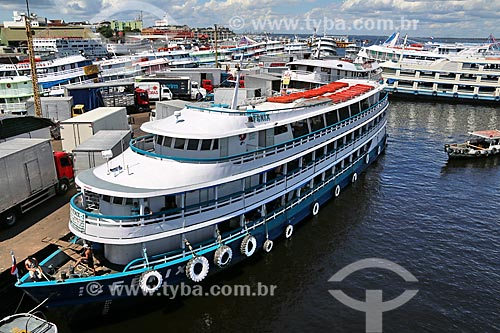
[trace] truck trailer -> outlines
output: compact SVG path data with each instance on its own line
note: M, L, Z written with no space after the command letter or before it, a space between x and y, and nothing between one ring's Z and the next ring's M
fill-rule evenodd
M73 118L61 122L60 127L63 151L70 152L74 150L79 145L101 130L129 130L129 126L127 118L126 107L101 107L96 109L92 110Z
M107 158L103 157L102 151L110 151L114 157L120 154L129 147L129 143L131 139L131 130L102 130L74 149L72 154L73 158L74 171L76 176L83 171L103 164L107 162Z
M18 138L0 143L0 223L5 227L13 226L17 221L20 215L33 208L57 194L65 194L68 190L74 179L72 162L68 154L61 152L53 152L52 146L49 139L39 139Z

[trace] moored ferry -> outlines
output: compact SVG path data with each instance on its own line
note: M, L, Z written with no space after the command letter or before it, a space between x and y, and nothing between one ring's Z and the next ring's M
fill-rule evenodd
M258 251L271 252L275 239L291 237L297 224L309 216L318 214L328 200L341 194L384 150L387 140L386 131L388 100L383 91L384 86L377 81L344 79L310 90L271 98L250 106L237 106L237 87L231 108L215 105L208 107L188 106L164 119L143 124L141 128L147 135L132 140L129 148L123 153L110 159L106 164L79 174L76 181L81 191L71 199L69 228L75 236L71 243L55 242L62 247L40 262L45 276L35 283L28 273L16 284L35 299L52 307L97 302L110 309L113 289L123 285L136 286L146 294L155 293L163 284L196 283L253 255ZM93 244L97 268L95 276L90 270L73 267L84 244Z
M428 97L434 100L440 99L450 101L488 102L498 104L500 100L500 54L495 48L494 44L469 49L453 56L448 56L432 62L424 62L412 60L392 61L385 62L380 65L383 69L382 76L387 84L387 90L393 94L408 97L416 96L418 98Z

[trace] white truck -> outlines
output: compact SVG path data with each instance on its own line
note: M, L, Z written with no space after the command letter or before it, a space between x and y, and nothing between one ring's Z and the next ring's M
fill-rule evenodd
M101 130L129 130L129 126L127 118L127 112L125 107L100 107L64 121L60 125L62 144L63 151L70 152L74 150L79 145Z
M145 84L153 84L153 87L157 87L157 90L168 88L172 95L172 98L201 101L205 99L207 94L206 89L200 87L199 83L191 80L189 76L174 77L164 76L160 73L149 76L139 76L135 78L135 83L136 87L146 87ZM149 97L152 99L151 95L148 90Z
M67 192L74 178L72 162L68 155L63 152L53 152L52 146L49 139L39 139L18 138L0 143L0 224L5 227L13 226L20 215L57 194L63 194Z
M158 82L136 82L135 84L135 88L138 88L146 90L148 94L150 100L154 101L171 100L173 97L173 95L169 88L163 85L162 85Z
M77 175L83 171L103 164L107 162L107 160L102 153L104 151L111 151L112 155L116 156L120 154L129 147L129 143L131 139L131 130L101 130L92 137L88 139L73 150L73 162L75 175Z

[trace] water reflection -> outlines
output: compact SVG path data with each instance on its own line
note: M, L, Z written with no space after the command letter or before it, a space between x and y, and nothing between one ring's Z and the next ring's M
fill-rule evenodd
M441 174L445 174L452 173L458 171L455 169L462 169L466 168L473 169L487 169L497 167L500 165L500 154L495 156L477 158L459 159L451 159L447 160L445 164L441 169Z

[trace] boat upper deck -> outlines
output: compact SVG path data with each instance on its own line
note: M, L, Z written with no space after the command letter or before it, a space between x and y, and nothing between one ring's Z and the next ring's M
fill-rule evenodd
M141 130L147 133L178 138L203 139L221 138L247 134L268 128L272 128L323 113L325 108L331 106L339 108L354 102L356 98L363 99L382 89L381 85L375 81L341 80L319 88L302 92L268 98L267 101L253 106L248 106L246 110L234 110L217 106L206 108L189 105L174 116L168 117L159 121L146 123L141 126Z
M119 195L126 197L158 196L185 190L195 190L201 186L208 187L264 171L269 165L300 154L328 138L354 131L357 127L366 125L387 107L387 97L374 97L384 87L376 83L360 87L353 83L350 90L343 88L344 93L348 91L351 100L336 103L330 98L317 99L318 105L283 108L282 106L304 103L304 97L299 101L285 104L268 102L261 104L258 109L265 105L269 107L278 105L282 107L277 111L275 107L268 112L231 110L218 107L185 109L177 116L173 116L143 125L142 129L153 134L133 140L128 150L97 168L80 173L76 180L77 184L87 190L110 195ZM260 136L262 140L269 129L271 135L280 126L286 128L282 138L271 143L260 144L257 140ZM306 125L311 117L316 117L321 124L317 129L312 127L305 131L294 130L290 123L301 122ZM325 127L324 116L327 111L337 113L341 108L347 111L345 116L336 120ZM357 105L349 117L348 105ZM206 140L209 144L205 151L202 147ZM368 107L360 107L362 99ZM251 135L255 140L253 144L249 142ZM263 121L257 122L257 116ZM161 178L152 176L161 174ZM250 126L249 117L253 119Z

